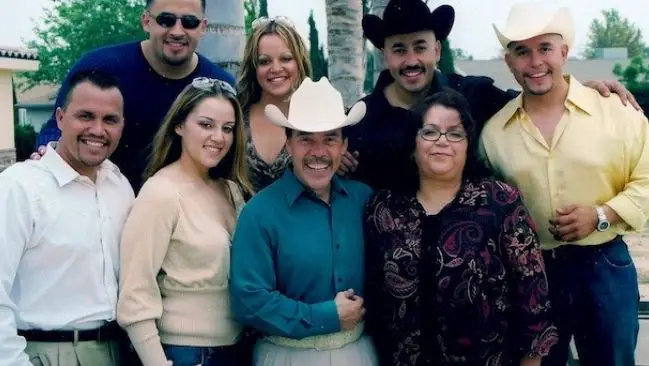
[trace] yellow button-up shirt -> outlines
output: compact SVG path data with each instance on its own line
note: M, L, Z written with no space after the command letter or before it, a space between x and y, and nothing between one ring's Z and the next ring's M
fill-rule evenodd
M574 243L582 245L600 244L612 239L630 228L639 231L643 229L649 215L649 125L646 117L631 106L623 106L617 96L603 97L596 91L581 85L574 77L569 77L570 86L563 116L555 129L551 144L548 144L523 108L522 94L510 102L487 122L480 139L481 154L500 178L518 187L537 227L542 246L548 250L564 243L557 242L549 232L549 219L555 215L557 209L571 204L590 205L609 205L625 222L612 226L605 232L596 231Z

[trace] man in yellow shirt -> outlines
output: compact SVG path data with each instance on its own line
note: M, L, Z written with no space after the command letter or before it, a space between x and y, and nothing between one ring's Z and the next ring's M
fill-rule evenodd
M624 107L617 98L605 98L562 73L574 36L572 18L569 10L565 8L547 14L538 3L525 2L514 5L504 28L494 27L500 42L507 51L505 61L524 91L488 121L481 137L481 149L487 162L500 178L517 186L536 223L543 248L551 299L560 333L560 340L543 363L549 365L566 365L570 339L574 335L581 363L585 365L635 365L634 354L639 326L638 319L639 296L636 269L621 235L626 229L642 230L649 216L649 128L647 118L631 107Z

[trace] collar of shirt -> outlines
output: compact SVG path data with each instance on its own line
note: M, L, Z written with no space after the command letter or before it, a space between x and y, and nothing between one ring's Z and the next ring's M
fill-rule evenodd
M309 195L315 199L314 193L299 180L289 166L280 179L286 198L288 205L291 206L297 201L297 199L304 195ZM348 195L348 191L344 186L343 182L335 173L331 180L332 194L332 201L336 194Z
M567 99L565 103L565 107L570 110L579 110L591 116L593 112L597 110L597 106L592 97L592 90L582 84L571 75L564 75L564 77L569 84L569 89ZM510 122L520 117L520 113L524 112L523 103L523 93L521 93L499 112L501 118L494 118L494 120L499 120L504 121L503 128L508 126Z
M61 188L62 187L82 176L78 172L71 167L58 153L54 147L53 143L48 143L46 152L41 159L42 163L53 175ZM103 179L119 177L119 168L107 159L100 164L97 176L97 182L101 182Z

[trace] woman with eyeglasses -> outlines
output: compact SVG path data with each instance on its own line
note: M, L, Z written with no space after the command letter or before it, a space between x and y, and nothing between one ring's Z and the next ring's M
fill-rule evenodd
M413 173L402 191L378 191L368 204L365 216L366 264L366 330L373 337L382 365L418 366L423 365L540 365L541 358L557 340L557 328L551 323L546 273L534 224L516 189L490 177L490 172L478 158L478 139L467 101L455 91L445 90L425 98L414 110L410 126Z
M245 166L243 121L235 91L226 83L214 79L198 78L185 88L172 105L154 139L151 156L145 174L145 181L125 225L121 245L120 287L117 314L118 323L125 328L134 347L144 366L165 366L169 360L174 366L215 365L235 366L235 346L241 335L242 328L233 318L230 306L229 288L230 244L238 214L246 196L252 193Z
M284 129L271 123L264 114L265 105L271 104L279 106L286 116L288 112L289 99L296 88L307 77L311 77L311 68L308 51L303 40L289 19L282 17L261 18L253 22L253 30L246 42L242 64L238 77L239 100L243 110L246 135L246 155L247 165L255 191L259 191L280 177L289 162L289 155L285 147L286 137Z

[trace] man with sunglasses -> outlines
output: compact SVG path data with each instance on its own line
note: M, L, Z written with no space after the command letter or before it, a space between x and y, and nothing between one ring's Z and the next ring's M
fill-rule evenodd
M113 75L120 80L124 97L126 124L122 141L112 158L113 162L118 166L137 192L142 185L142 176L152 140L170 106L182 89L197 77L207 77L222 80L234 86L235 82L232 76L195 51L207 24L205 16L205 0L147 0L141 21L144 29L150 36L145 40L105 47L92 51L84 56L70 71L59 91L55 108L60 107L69 88L69 76L81 70L92 69L101 69ZM38 159L44 154L47 143L59 139L60 133L53 115L43 127L37 139L38 152L32 154L32 159Z

